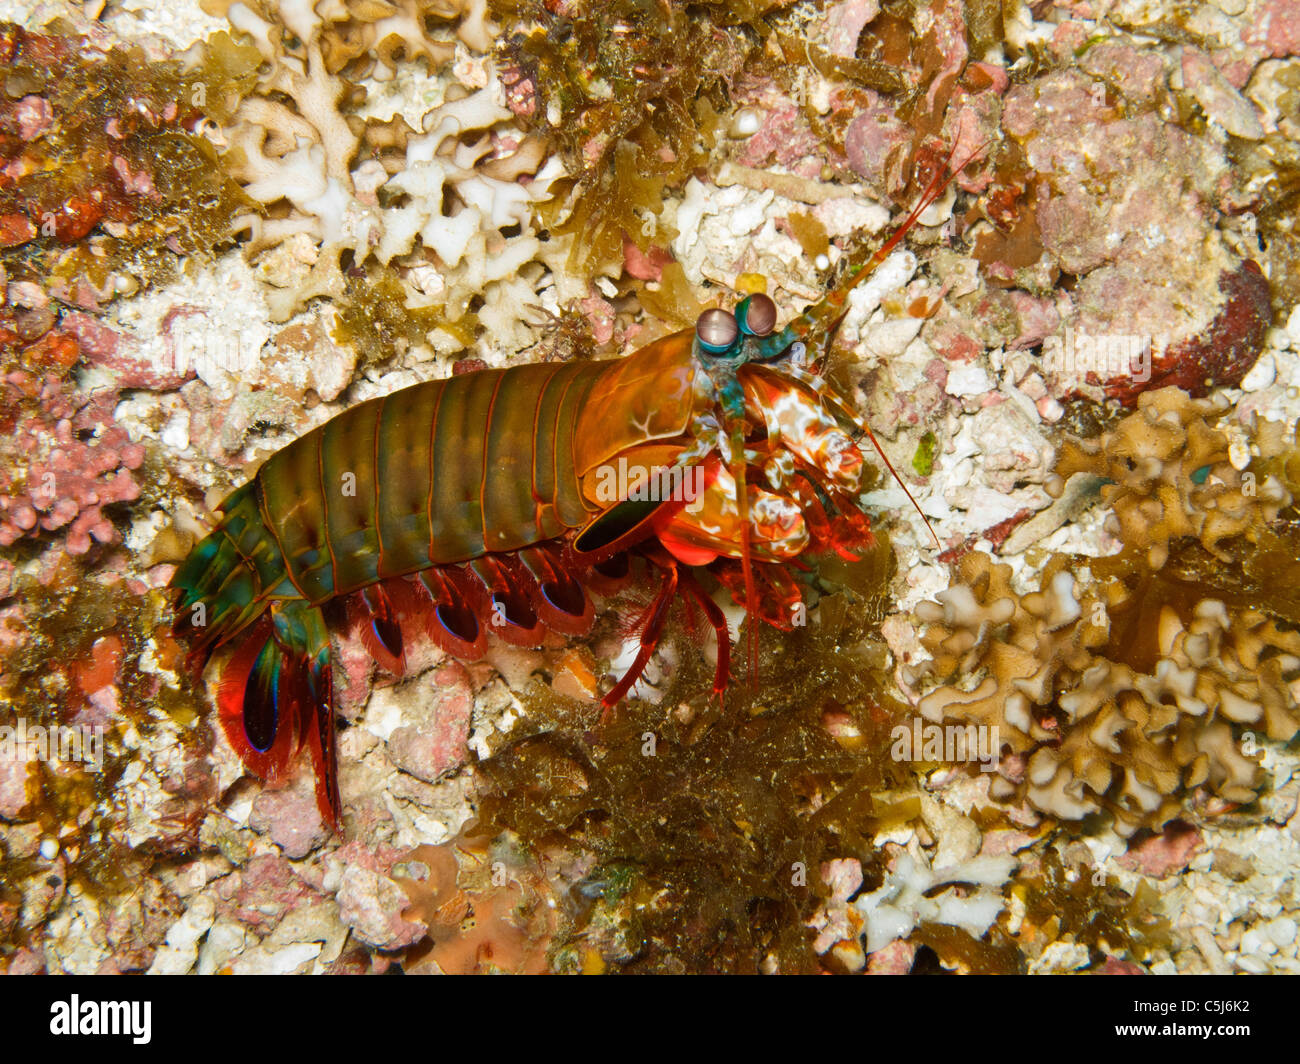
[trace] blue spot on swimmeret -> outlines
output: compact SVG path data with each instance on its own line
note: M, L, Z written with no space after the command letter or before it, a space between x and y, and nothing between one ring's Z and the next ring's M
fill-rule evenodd
M445 630L454 637L469 643L473 643L478 638L479 630L477 619L469 610L439 604L435 609L435 617Z
M243 720L245 735L252 747L259 752L266 752L273 744L278 728L279 706L279 682L282 662L278 647L272 638L268 640L255 662L246 687L243 709Z
M575 585L567 583L563 584L545 582L540 585L540 589L545 600L558 611L573 616L582 616L584 604L581 597L581 593Z

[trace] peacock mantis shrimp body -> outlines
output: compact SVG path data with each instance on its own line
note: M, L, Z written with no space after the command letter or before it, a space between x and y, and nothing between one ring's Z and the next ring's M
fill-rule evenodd
M722 612L699 581L707 570L750 614L787 631L801 608L802 590L790 572L803 557L835 553L852 560L873 546L872 525L858 502L866 462L857 442L871 432L815 372L808 351L814 340L828 348L852 289L885 259L944 185L937 179L897 231L818 303L779 331L774 301L762 294L748 295L731 311L710 308L691 329L667 336L621 360L490 369L425 383L358 404L280 450L222 504L222 519L175 573L176 633L189 639L191 665L198 671L220 647L232 647L217 690L222 729L252 773L280 778L304 744L314 757L319 808L332 825L339 821L330 630L343 615L381 665L400 673L409 640L418 629L454 657L481 658L490 632L511 644L538 646L548 629L575 637L589 631L596 612L589 593L609 593L629 578L631 559L641 557L660 581L631 667L601 700L608 711L626 695L649 662L674 599L685 597L700 606L719 640L713 691L720 696L730 676L729 637Z

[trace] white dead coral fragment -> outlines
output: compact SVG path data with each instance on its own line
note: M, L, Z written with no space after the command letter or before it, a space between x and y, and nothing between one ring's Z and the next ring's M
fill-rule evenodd
M818 300L824 295L816 266L793 237L779 229L777 223L793 212L803 210L803 205L778 194L771 186L760 191L737 183L720 187L692 178L687 182L683 198L675 204L675 213L665 217L678 232L671 246L687 277L694 285L707 281L733 287L739 273L758 272L768 277L772 291L788 293L793 303Z
M374 253L385 265L394 257L412 252L416 239L436 253L446 269L446 303L454 321L460 304L495 284L514 277L541 252L541 243L531 229L532 204L549 196L549 185L559 174L558 162L537 169L542 157L531 145L504 159L486 159L492 148L487 130L512 116L502 105L497 82L461 99L449 101L428 114L424 123L426 133L407 140L404 168L388 180L385 191L405 197L407 202L384 213L385 231ZM465 144L459 139L474 131L485 133L475 144ZM530 165L536 176L525 184L514 178L526 172ZM460 205L449 213L445 207L451 190ZM507 239L501 231L518 226L519 235ZM519 165L509 165L518 156L526 156Z
M897 853L880 889L859 895L863 880L861 864L854 858L831 860L821 867L822 879L830 889L830 896L808 922L817 933L812 946L818 954L832 956L847 971L859 971L866 965L866 957L910 936L921 923L942 924L959 928L977 939L985 935L1006 906L1001 890L1019 864L1013 855L967 856L937 869L932 867L932 861L914 839L907 850Z
M865 951L870 954L908 936L923 922L958 927L977 939L986 934L1006 905L1000 889L1008 881L1019 862L1011 855L976 857L949 868L932 869L918 845L913 843L909 851L899 854L894 867L886 873L885 882L878 890L858 896L851 904L864 922ZM958 884L976 888L968 893L958 889ZM932 893L936 888L946 885L947 889Z
M270 210L241 220L252 236L245 253L276 265L264 272L272 321L285 321L314 298L342 299L345 293L343 265L361 269L369 260L396 271L406 290L406 308L445 307L448 321L458 321L476 296L493 305L497 345L515 350L535 340L531 313L522 307L512 319L493 287L520 276L544 251L532 223L532 204L547 197L561 167L546 159L543 143L518 132L494 72L483 88L469 94L453 84L414 131L400 116L383 121L358 115L361 78L391 76L395 67L425 58L432 69L454 57L456 46L427 28L431 19L453 22L463 45L485 52L494 40L484 0L320 0L250 0L229 6L231 26L249 37L267 63L252 93L242 101L224 135L230 147L229 167L250 197ZM279 254L285 244L307 240L318 247L315 256Z

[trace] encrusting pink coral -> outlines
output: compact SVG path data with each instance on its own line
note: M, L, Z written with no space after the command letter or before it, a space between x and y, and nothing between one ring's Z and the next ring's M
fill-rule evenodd
M0 384L0 415L12 426L0 446L0 545L9 546L21 538L66 529L66 550L73 555L87 554L93 542L106 543L114 538L114 527L103 507L138 499L141 488L132 474L144 461L144 447L131 443L125 430L113 421L113 395L84 396L52 375L41 381L22 371L13 371Z

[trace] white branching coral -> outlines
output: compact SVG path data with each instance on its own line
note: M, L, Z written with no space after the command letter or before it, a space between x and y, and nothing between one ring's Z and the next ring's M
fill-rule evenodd
M817 933L813 948L820 954L831 952L850 970L861 970L867 956L911 935L923 922L960 928L977 940L987 933L1006 905L1001 889L1020 863L1011 855L973 856L946 868L935 868L914 839L908 849L896 854L880 888L859 894L863 881L862 866L853 858L831 861L822 870L823 881L830 887L831 896L809 923Z
M366 95L360 81L390 79L401 66L424 59L432 72L464 50L487 51L496 32L487 20L485 0L317 0L250 0L229 5L226 15L235 30L249 39L265 63L224 129L230 171L265 210L240 221L252 235L245 252L261 262L272 320L285 321L314 298L343 299L346 289L345 270L376 264L393 270L402 282L407 310L438 307L453 324L480 298L497 345L513 350L532 342L536 316L511 282L522 275L537 283L559 250L543 245L533 227L532 204L547 197L561 165L546 159L543 145L514 128L501 84L488 65L487 83L473 92L454 82L439 85L443 101L426 112L418 131L399 116L382 120L357 114ZM457 349L462 343L441 330L428 338L436 348ZM426 30L430 20L448 20L444 30ZM504 284L509 298L494 290Z
M918 846L911 851L900 854L893 869L887 873L885 882L878 890L858 896L852 904L864 921L867 953L873 953L901 938L906 938L922 922L958 927L977 939L986 933L1006 906L1001 890L1019 863L1010 855L975 857L952 868L932 870ZM973 891L958 890L958 884L973 886Z

